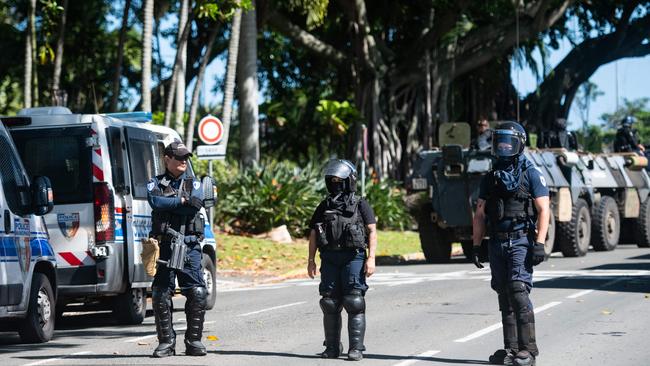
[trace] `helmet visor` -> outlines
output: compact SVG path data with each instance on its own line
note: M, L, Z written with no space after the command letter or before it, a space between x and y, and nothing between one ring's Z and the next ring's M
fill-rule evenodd
M522 144L522 140L520 136L516 132L509 130L497 130L493 132L492 139L492 154L497 157L512 157L518 155L523 148Z

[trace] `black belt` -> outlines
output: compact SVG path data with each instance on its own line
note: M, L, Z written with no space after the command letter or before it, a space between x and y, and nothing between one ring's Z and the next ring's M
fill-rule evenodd
M492 239L493 238L499 240L516 240L525 237L527 237L528 233L528 231L524 230L516 230L518 231L508 232L495 232L490 235Z

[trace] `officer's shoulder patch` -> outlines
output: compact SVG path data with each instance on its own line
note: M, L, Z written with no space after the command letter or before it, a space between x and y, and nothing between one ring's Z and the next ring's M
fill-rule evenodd
M541 183L545 188L547 184L546 183L545 177L542 175L539 176L539 178Z
M154 180L151 180L147 185L147 190L150 192L154 189L156 184Z
M542 173L542 171L540 167L535 166L535 169L541 173Z
M196 191L197 190L200 188L201 184L199 181L194 181L193 183L193 187Z

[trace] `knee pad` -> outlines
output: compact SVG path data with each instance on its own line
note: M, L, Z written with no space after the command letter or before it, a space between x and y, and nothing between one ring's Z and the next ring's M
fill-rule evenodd
M187 301L192 304L195 304L205 309L206 304L207 294L207 289L204 287L194 287L184 291L184 295L187 297Z
M329 297L322 297L320 300L320 306L324 314L336 314L341 312L342 308L341 302L337 299Z
M531 307L528 291L528 286L524 282L518 281L513 281L509 286L509 293L511 301L511 304L515 313L517 314L517 318L527 322L528 318L529 318L528 313L532 313L532 305Z
M365 312L365 299L362 295L358 294L343 295L343 306L349 314L357 314Z
M510 303L510 301L507 293L506 292L502 292L498 294L499 311L504 312L511 312L512 310Z
M167 288L152 287L152 302L162 302L167 301L171 299L171 295Z

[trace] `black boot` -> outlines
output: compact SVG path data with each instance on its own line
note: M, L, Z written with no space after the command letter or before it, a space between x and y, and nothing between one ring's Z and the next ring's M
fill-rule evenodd
M186 348L186 355L197 356L204 356L207 354L205 346L201 342L205 312L207 294L207 290L203 287L195 287L186 291L185 295L187 298L185 308L187 323L187 328L184 341Z
M325 336L324 346L327 348L319 355L323 358L338 358L342 351L343 346L340 342L340 336L342 324L341 315L342 306L339 300L328 297L323 297L320 301L320 305L324 315L323 321Z
M518 351L518 347L517 324L515 315L510 305L508 297L506 293L499 293L499 306L502 316L502 324L504 344L504 348L496 351L494 354L489 357L489 363L497 365L512 365L514 357Z
M536 359L534 355L530 352L526 350L523 350L518 352L513 360L513 365L518 366L534 366L536 363Z
M528 293L529 289L523 282L516 281L511 284L511 300L516 317L517 327L518 347L519 351L513 361L513 364L519 366L530 366L535 365L535 360L539 353L536 343L535 330L535 321L533 309Z
M364 339L366 326L365 309L365 300L362 294L353 293L343 297L343 305L348 313L348 323L349 343L348 360L358 361L364 358L362 351L365 351Z
M172 316L171 295L168 289L161 289L153 287L152 292L152 302L156 327L157 335L159 343L158 347L154 350L153 357L161 358L175 355L175 341L176 335L173 329L172 320Z

